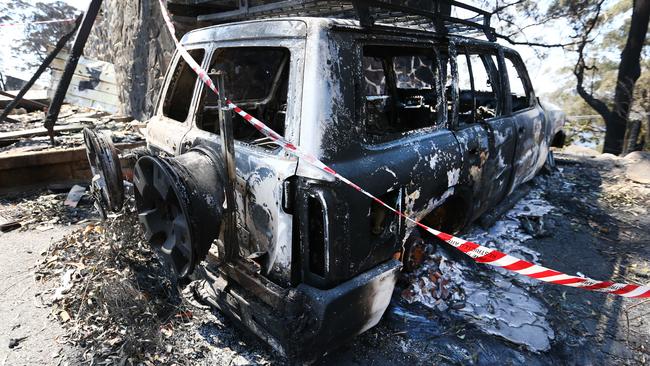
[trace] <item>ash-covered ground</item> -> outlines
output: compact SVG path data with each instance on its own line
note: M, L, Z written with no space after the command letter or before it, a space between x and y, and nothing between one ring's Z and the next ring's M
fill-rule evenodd
M1 331L0 342L19 341L13 348L0 347L0 363L18 365L41 344L53 343L54 357L35 358L46 364L189 364L222 365L287 363L259 340L237 328L217 312L204 308L192 295L192 286L179 286L139 237L134 217L127 213L103 223L83 220L69 227L63 237L44 244L42 254L29 256L34 261L24 268L26 284L35 282L39 290L33 295L38 301L24 301L13 307L6 304L26 295L8 282L0 288L3 319L10 319ZM550 285L475 263L428 237L428 254L422 266L403 278L389 308L379 325L316 362L323 365L464 364L647 364L650 359L650 302ZM530 192L490 228L471 227L461 236L569 274L580 274L597 279L644 284L650 283L650 181L645 181L650 156L636 153L625 159L606 155L582 156L575 154L557 154L559 172L535 178ZM33 230L8 232L9 245L0 245L0 267L6 267L7 247L18 253L21 239L28 239ZM48 315L53 328L63 327L52 334L30 325L30 318L20 314ZM4 208L35 205L36 198L5 199ZM50 224L58 235L61 222L76 223L64 217ZM57 217L69 214L63 210Z

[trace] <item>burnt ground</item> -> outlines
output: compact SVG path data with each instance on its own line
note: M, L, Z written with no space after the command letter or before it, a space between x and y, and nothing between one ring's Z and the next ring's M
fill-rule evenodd
M193 307L167 278L167 274L151 260L149 251L132 235L122 239L97 223L83 222L64 227L59 222L77 222L63 219L53 222L49 231L34 228L0 235L0 268L6 283L0 288L1 329L0 364L85 364L94 363L197 364L286 364L261 342L239 329L218 313ZM420 271L405 280L393 296L392 304L379 325L316 362L320 365L481 364L647 364L650 360L650 302L535 282L468 262L431 239L431 256ZM641 165L635 160L602 155L595 158L571 154L557 155L560 172L534 179L532 192L490 229L470 228L463 236L569 274L580 274L597 279L650 284L650 184L640 184L627 178ZM449 294L433 291L418 277L432 271L439 272ZM49 301L65 284L66 272L72 281L61 301ZM122 306L130 311L101 311L104 302ZM111 284L117 282L130 297L112 295ZM7 348L8 339L28 336L17 348ZM523 224L535 216L542 225L532 230ZM422 291L416 296L405 296L404 288ZM91 294L81 302L76 294ZM21 199L17 206L36 201ZM72 319L61 319L63 309ZM152 339L138 343L138 337Z
M361 364L523 364L647 364L650 360L650 302L637 299L630 299L560 286L523 284L529 298L520 298L520 292L506 291L499 294L517 298L507 311L514 312L516 308L530 309L520 302L536 300L547 310L545 318L554 333L549 350L534 352L524 345L506 341L501 336L487 335L484 328L470 324L456 312L433 310L415 303L408 304L398 296L394 296L393 305L378 327L357 339L348 350L326 357L326 363ZM533 185L541 191L541 197L555 207L545 217L546 232L538 237L523 241L523 246L538 252L538 263L569 274L581 273L591 278L627 283L650 284L650 186L636 183L626 178L626 172L636 166L624 159L604 156L593 158L559 154L558 161L561 172L548 177L537 177ZM465 269L480 272L479 284L492 287L491 282L506 277L484 267L467 263ZM525 327L515 327L519 332L526 332ZM516 284L517 278L509 277Z

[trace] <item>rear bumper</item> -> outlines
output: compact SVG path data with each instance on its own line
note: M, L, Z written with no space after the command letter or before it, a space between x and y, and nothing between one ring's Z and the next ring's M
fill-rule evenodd
M298 285L298 290L303 294L310 312L310 316L315 320L316 329L311 339L307 339L299 346L304 350L313 352L330 350L344 343L353 337L364 332L377 324L388 306L397 280L397 276L402 264L395 260L390 260L329 290L322 290L306 285Z
M288 358L297 361L308 361L313 360L377 324L388 306L396 283L401 263L395 260L389 260L329 290L323 290L302 284L296 288L287 290L281 300L273 306L259 296L259 289L252 289L251 285L222 275L218 277L207 276L215 292L213 296L206 299L234 320L236 324L253 332L277 351Z

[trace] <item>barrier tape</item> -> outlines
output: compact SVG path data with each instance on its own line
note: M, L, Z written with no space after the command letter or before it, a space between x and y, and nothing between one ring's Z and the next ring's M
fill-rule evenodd
M273 140L289 153L330 174L339 180L383 206L404 219L415 224L433 235L446 242L478 262L498 267L545 282L588 290L609 293L632 298L641 298L650 297L650 285L642 286L631 284L614 283L607 281L599 281L588 278L569 275L517 258L494 249L477 244L431 228L409 217L405 214L389 205L338 173L315 157L285 139L262 122L240 108L228 99L224 98L228 107L232 109L245 120L266 136ZM216 87L208 75L180 43L175 35L175 29L163 1L159 0L163 17L179 52L183 58L199 77L217 96L221 97Z
M43 21L26 22L22 23L8 23L0 24L0 27L24 26L32 24L42 24L59 23L74 22L76 21L75 17L70 19L59 19Z

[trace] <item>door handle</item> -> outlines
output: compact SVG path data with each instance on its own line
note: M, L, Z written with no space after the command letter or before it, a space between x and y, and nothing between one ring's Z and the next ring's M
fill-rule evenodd
M525 128L522 126L518 128L518 133L521 134L524 132Z

